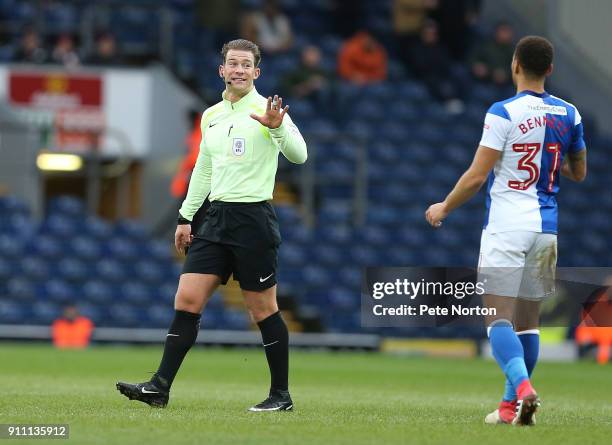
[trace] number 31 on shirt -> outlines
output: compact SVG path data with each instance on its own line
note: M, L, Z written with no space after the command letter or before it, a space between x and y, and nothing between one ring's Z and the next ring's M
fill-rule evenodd
M522 181L512 180L508 181L508 186L513 189L518 190L526 190L538 181L540 173L538 165L533 162L533 160L541 149L542 143L522 143L520 144L513 144L512 149L516 152L525 154L519 159L517 169L529 172L528 180ZM547 143L545 150L553 154L553 160L548 175L548 182L547 191L552 192L556 173L559 169L560 159L560 143Z

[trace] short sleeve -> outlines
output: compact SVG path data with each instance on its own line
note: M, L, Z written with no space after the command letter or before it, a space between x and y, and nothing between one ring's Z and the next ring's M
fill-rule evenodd
M583 126L581 116L577 109L575 112L575 117L574 126L572 132L572 138L570 146L568 151L571 153L575 153L581 151L587 147L584 140Z
M483 132L481 138L480 145L488 147L499 151L503 151L512 125L509 115L503 105L497 103L490 107L485 117Z

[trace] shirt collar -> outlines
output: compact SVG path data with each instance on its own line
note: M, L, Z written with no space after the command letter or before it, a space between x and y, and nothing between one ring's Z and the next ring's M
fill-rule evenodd
M248 93L238 101L233 103L226 99L226 91L224 90L222 94L222 97L225 109L232 111L240 110L240 109L244 108L249 105L258 94L254 85L250 92Z
M522 95L529 95L542 98L545 98L551 95L545 91L542 93L538 93L531 90L524 90L520 92L517 94Z

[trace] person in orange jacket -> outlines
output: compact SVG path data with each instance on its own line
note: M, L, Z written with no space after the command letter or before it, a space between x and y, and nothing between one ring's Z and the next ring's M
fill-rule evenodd
M171 183L171 192L172 196L182 201L186 195L191 174L195 166L199 152L199 148L202 136L200 125L201 114L196 111L190 111L190 119L193 123L192 129L185 138L185 143L188 148L188 152L183 159Z
M73 305L68 305L64 310L62 316L54 321L52 325L52 337L54 346L61 349L72 348L78 349L88 347L94 327L93 322L88 318L79 314L77 307Z
M341 78L358 84L364 84L386 80L387 76L387 53L385 49L375 38L365 31L360 31L348 40L344 42L339 52L338 59L338 73Z

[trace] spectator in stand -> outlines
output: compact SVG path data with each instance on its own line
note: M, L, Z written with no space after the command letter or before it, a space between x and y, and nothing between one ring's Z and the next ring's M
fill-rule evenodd
M76 68L80 63L80 58L75 50L74 39L70 34L61 34L58 38L51 54L51 62L63 65L68 68Z
M375 82L382 81L387 78L387 53L385 49L375 38L365 31L360 31L352 37L344 42L339 52L338 63L338 73L341 78L360 85Z
M514 52L514 30L510 24L505 22L499 22L495 29L494 39L492 41L486 40L476 47L471 57L471 69L472 73L476 79L487 82L492 82L498 85L502 86L510 84L511 79L508 73L508 67L511 64Z
M432 0L432 2L437 4L432 7L430 12L429 17L437 22L440 32L440 39L442 43L448 50L452 58L458 61L464 61L472 40L473 30L477 23L479 18L480 8L482 0Z
M87 63L91 65L101 65L108 66L121 65L123 62L118 53L116 41L114 35L109 32L101 32L96 40L96 46L95 53L87 59Z
M296 98L311 100L316 105L329 106L329 98L333 80L332 74L325 70L321 65L321 60L322 56L319 48L313 45L308 45L302 50L301 57L301 65L294 70L287 73L281 80L281 89L284 95Z
M40 38L38 32L33 28L28 27L24 31L20 41L20 45L13 57L13 61L18 62L41 64L47 62L48 58L47 52L40 42Z
M205 41L210 39L207 43L214 48L220 47L227 41L235 37L238 32L238 23L239 15L235 12L241 9L240 0L195 0L194 5L196 21L200 38ZM207 44L200 41L200 47L204 46L208 50Z
M276 0L265 0L262 10L247 14L243 19L241 29L242 38L255 42L265 54L270 55L286 52L292 48L293 42L293 37L291 23L288 17L282 13Z
M397 43L400 48L411 46L418 40L420 32L428 16L428 12L437 6L437 0L393 0L392 19L394 32Z
M409 51L408 57L410 61L410 67L413 71L426 85L431 95L440 102L444 102L449 108L449 111L460 111L461 104L458 84L457 86L453 80L454 76L452 74L452 60L446 48L440 43L438 31L438 26L434 21L428 20L421 31L419 40Z
M89 345L94 326L91 320L84 316L80 315L76 306L72 304L66 306L61 317L54 321L52 325L52 336L54 346L58 348L84 348Z
M364 2L369 0L332 0L326 3L328 4L331 21L333 23L334 33L339 35L341 38L346 39L365 27L365 11Z

